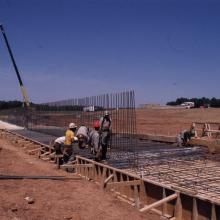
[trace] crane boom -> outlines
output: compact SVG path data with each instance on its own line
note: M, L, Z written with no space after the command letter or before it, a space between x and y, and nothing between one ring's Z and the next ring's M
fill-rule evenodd
M4 28L2 24L0 24L0 30L2 34L7 48L12 62L14 68L18 79L22 94L23 97L23 101L26 107L29 107L30 105L29 99L28 97L22 81L19 71L14 58L12 51L7 38Z

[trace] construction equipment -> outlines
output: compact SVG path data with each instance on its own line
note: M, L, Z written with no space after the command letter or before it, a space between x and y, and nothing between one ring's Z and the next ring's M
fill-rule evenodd
M18 79L22 94L23 98L24 105L25 107L29 107L30 105L29 99L28 97L22 81L20 74L15 61L13 54L8 41L4 28L2 24L0 24L0 30L2 34L7 48L12 62Z

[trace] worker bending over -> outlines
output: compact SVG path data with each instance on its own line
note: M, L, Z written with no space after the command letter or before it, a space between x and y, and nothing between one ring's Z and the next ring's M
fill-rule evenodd
M77 127L75 124L76 123L70 123L69 126L68 130L66 132L64 146L63 157L63 161L64 163L68 163L68 161L70 161L74 159L73 146L72 147L73 142L77 140L77 137L76 139L75 134Z
M195 124L194 122L191 126L189 132L188 130L184 130L181 132L180 133L177 137L177 142L178 146L187 146L189 141L192 137L197 137L197 133L195 129Z
M54 149L56 155L57 154L62 154L63 152L64 144L65 140L65 136L64 136L57 138L53 141L52 145Z
M78 144L79 148L85 148L88 143L89 137L89 129L85 126L83 125L79 127L76 133L76 137L78 138Z

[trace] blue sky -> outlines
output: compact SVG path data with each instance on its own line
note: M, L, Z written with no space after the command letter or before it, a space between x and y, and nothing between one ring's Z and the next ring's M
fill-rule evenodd
M215 0L73 0L0 0L0 22L4 24L5 28L27 91L32 102L43 102L94 95L111 92L117 92L132 89L136 90L136 103L165 103L178 97L220 97L219 91L220 73L220 1ZM0 40L0 99L10 100L15 99L21 99L21 95L16 77L1 35Z

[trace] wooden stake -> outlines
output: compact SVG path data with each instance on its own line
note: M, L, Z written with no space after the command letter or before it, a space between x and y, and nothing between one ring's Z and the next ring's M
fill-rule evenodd
M135 208L138 209L140 208L140 200L138 191L138 187L136 184L134 187L134 194Z
M167 212L167 202L165 202L162 207L162 215L165 216ZM167 189L163 188L163 199L167 198L166 197L166 190Z
M176 220L182 220L182 205L181 200L180 193L178 193L177 199L175 207L175 214L174 215Z
M211 218L211 220L217 220L215 206L215 204L212 204Z
M104 166L103 170L101 184L101 188L104 189L104 183L105 181L107 168L105 167Z
M198 220L198 211L197 202L196 198L193 198L193 205L192 216L192 220Z
M104 184L104 188L106 185L114 176L113 174L112 174L106 179L105 178Z

